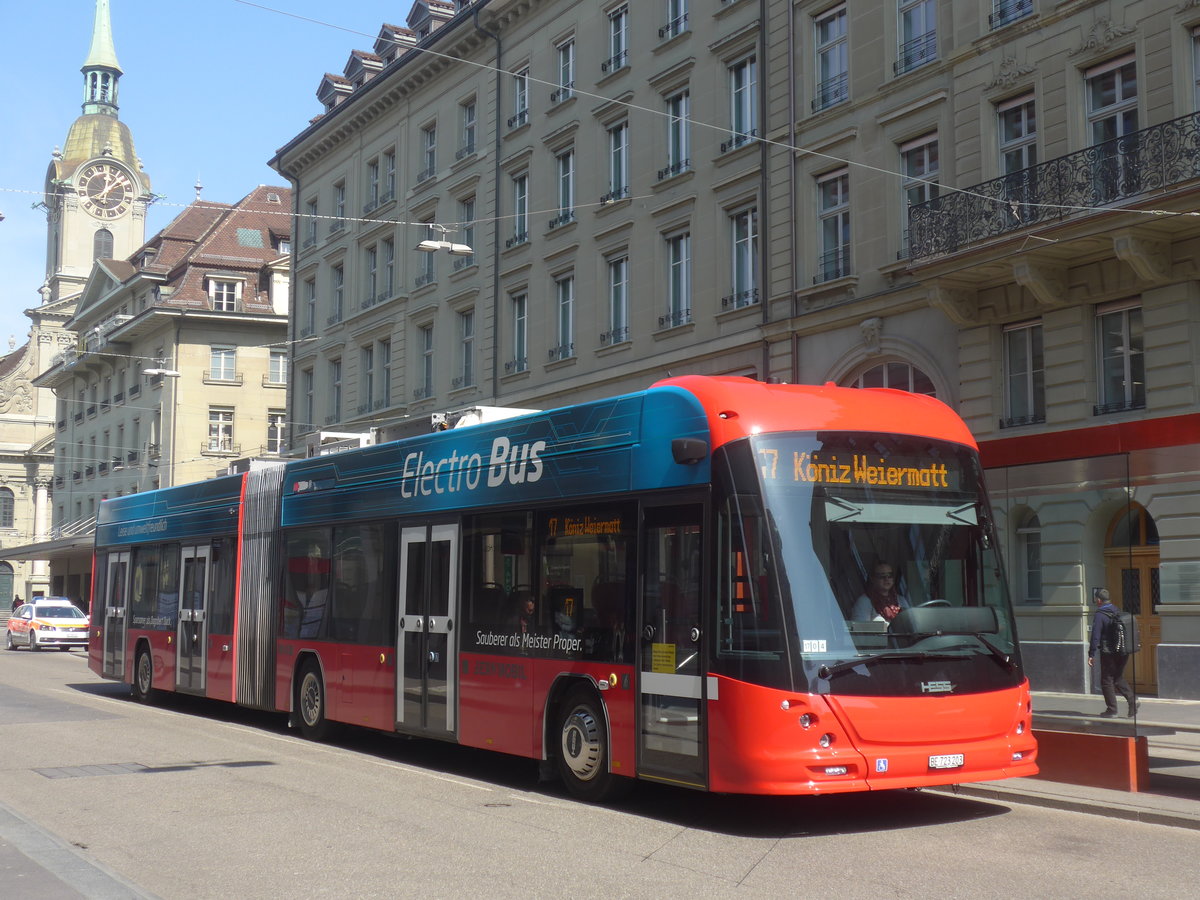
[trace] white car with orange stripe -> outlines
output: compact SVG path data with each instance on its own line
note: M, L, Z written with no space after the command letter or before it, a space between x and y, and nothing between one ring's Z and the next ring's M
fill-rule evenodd
M19 646L27 646L31 651L53 648L86 647L88 643L89 620L85 614L65 598L44 598L20 606L14 611L7 624L6 643L7 650L15 650Z

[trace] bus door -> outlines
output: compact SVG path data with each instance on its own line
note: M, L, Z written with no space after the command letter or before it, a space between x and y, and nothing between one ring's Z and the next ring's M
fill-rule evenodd
M399 612L399 636L397 652L397 725L408 731L424 731L443 735L455 732L455 679L454 601L457 591L459 529L457 525L434 525L401 529L400 537Z
M130 561L130 552L109 553L107 571L105 579L105 600L103 630L103 663L102 674L109 677L124 678L124 671Z
M706 785L704 678L704 638L701 626L703 539L702 526L703 506L697 505L645 508L643 521L642 578L640 605L639 775L668 782L702 787Z
M207 599L209 583L211 546L183 546L181 553L179 609L177 631L177 687L180 691L203 692L205 688L205 664L207 637Z

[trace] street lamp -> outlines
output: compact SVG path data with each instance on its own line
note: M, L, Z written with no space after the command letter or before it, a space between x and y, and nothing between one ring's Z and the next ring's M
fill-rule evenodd
M474 252L471 246L446 240L447 235L453 230L436 223L430 223L428 227L436 230L441 236L440 240L429 238L421 241L415 249L422 252L433 253L443 249L453 256L472 256Z

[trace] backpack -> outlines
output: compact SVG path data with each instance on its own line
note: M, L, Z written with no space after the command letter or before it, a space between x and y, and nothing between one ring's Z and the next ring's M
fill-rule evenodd
M1108 652L1127 655L1141 650L1140 635L1136 619L1132 613L1124 611L1114 613L1106 613L1109 621L1105 633L1105 642L1110 648Z

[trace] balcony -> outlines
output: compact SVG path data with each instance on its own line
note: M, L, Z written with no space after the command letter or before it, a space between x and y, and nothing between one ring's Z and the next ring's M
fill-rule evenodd
M989 25L992 30L1000 28L1027 16L1032 13L1032 0L995 0L994 5L994 10L989 16Z
M1200 178L1200 156L1195 149L1200 142L1200 113L1192 113L981 184L914 205L909 211L909 259L914 263L960 251L980 242L1049 223L1063 223L1091 216L1151 193L1158 195L1174 186Z
M668 22L663 26L658 29L658 37L660 41L670 40L688 30L688 15L686 12Z
M628 50L621 50L601 63L601 72L607 74L620 70L628 65Z
M506 249L526 243L528 240L528 231L521 231L506 240Z
M719 151L723 154L739 148L745 146L758 137L758 128L753 128L743 132L736 132L730 136L730 139L721 143Z
M548 357L551 362L564 360L571 358L575 355L573 342L568 342L558 346L550 348L548 352Z
M684 308L659 317L658 320L658 325L660 329L669 329L683 326L692 322L692 312L690 308Z
M937 58L937 49L936 32L932 31L905 41L900 47L898 58L894 65L894 71L896 75L904 74L931 62Z
M233 443L231 438L227 436L210 438L201 444L200 455L204 456L215 455L241 455L241 445Z
M242 385L244 381L244 377L243 373L225 370L203 370L203 379L204 383L211 384Z
M575 97L575 86L573 80L561 86L550 94L550 101L553 106L566 101Z
M470 141L456 151L456 161L460 161L465 158L472 155L476 152L474 141Z
M751 288L736 292L721 298L721 305L723 310L740 309L758 304L758 288Z
M600 340L601 346L612 346L629 340L629 328L626 326L610 329L612 330L600 334Z
M818 270L812 279L815 285L849 276L850 272L850 252L848 246L840 246L823 253L818 260Z
M621 200L629 197L632 189L627 185L625 186L616 188L600 197L599 202L601 206Z
M505 362L505 374L514 374L528 371L528 363L527 358L523 357L511 360Z
M529 117L529 111L527 107L516 113L507 120L507 125L510 130L520 127L528 123Z
M691 170L691 162L689 157L676 162L670 163L665 167L657 171L657 180L662 181Z
M575 214L574 210L564 210L556 216L548 221L547 228L551 230L575 221Z
M834 77L824 80L817 85L816 95L812 102L812 112L817 112L848 100L848 73L842 73Z

